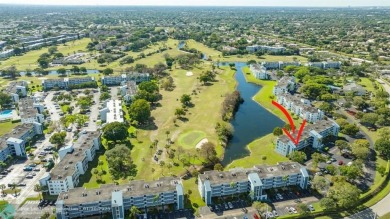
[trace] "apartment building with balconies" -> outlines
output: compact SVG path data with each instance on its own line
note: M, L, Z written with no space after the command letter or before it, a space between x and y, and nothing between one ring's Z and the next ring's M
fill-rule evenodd
M79 218L110 213L112 217L110 218L123 219L125 214L125 210L129 210L133 206L137 207L138 209L147 211L148 208L152 207L163 208L170 204L176 209L184 209L184 191L181 179L173 177L164 177L154 181L134 180L125 184L119 185L109 184L100 186L100 188L92 189L78 188L70 189L69 191L60 193L56 203L56 210L57 218L60 219Z
M275 151L281 155L286 156L290 154L291 152L303 149L303 148L310 147L317 149L321 148L324 146L323 142L325 137L332 136L337 136L339 132L340 128L336 122L329 120L320 120L315 123L306 125L297 144L291 141L291 139L285 135L279 136L277 139ZM291 134L296 137L298 131L295 131L296 132Z
M252 168L237 168L226 171L207 171L202 174L199 174L198 179L198 189L201 196L207 205L213 204L212 198L216 198L235 195L244 194L248 193L253 200L263 200L267 199L267 190L269 189L295 185L300 187L306 190L309 177L306 168L295 162L286 162L271 166L265 165L257 165Z
M101 134L99 131L95 131L91 132L82 133L77 140L67 152L67 153L60 161L51 171L49 174L40 179L41 186L47 186L50 195L57 195L62 192L66 192L70 189L77 187L79 182L79 177L84 174L88 169L88 164L95 158L96 152L100 148L101 142L100 138Z

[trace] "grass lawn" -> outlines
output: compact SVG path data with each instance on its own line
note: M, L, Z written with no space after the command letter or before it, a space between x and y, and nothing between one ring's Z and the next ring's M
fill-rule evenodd
M162 104L151 112L154 122L158 129L148 130L139 129L137 135L137 139L133 139L133 143L132 156L138 168L138 173L137 178L144 179L150 179L157 178L164 175L184 172L184 170L177 156L171 161L165 152L161 157L166 163L180 164L177 166L173 165L172 169L162 168L153 161L151 162L154 151L149 149L149 145L156 139L159 141L158 148L164 149L167 137L165 133L169 131L169 138L174 142L170 149L175 149L184 138L188 145L191 145L190 141L195 142L201 136L190 136L188 140L185 136L192 132L203 132L207 139L217 145L216 149L219 156L224 152L223 148L219 145L216 133L214 128L216 123L221 121L221 117L220 113L224 97L227 93L232 92L236 84L234 77L234 71L226 68L218 69L217 82L210 86L204 86L198 81L197 77L204 71L211 69L210 63L206 62L191 70L194 76L186 76L187 70L175 69L170 72L176 87L173 91L167 91L161 90L162 100L158 103ZM174 114L175 109L181 107L180 98L182 94L190 94L195 90L197 95L191 95L192 101L194 107L188 109L184 120L178 120ZM185 152L182 156L188 157L191 162L195 164L200 164L202 160L192 157L198 153L193 145L192 147L185 147ZM154 172L151 171L154 167Z
M20 122L16 123L13 123L10 121L6 122L1 122L0 125L0 136L2 136L7 133L9 133L12 129L16 127L16 126L21 124Z
M37 60L41 54L48 52L48 47L45 47L38 50L32 50L21 56L14 56L6 60L1 62L0 69L6 68L11 66L14 65L16 66L18 70L23 70L30 69L32 70L38 67ZM74 52L85 51L86 51L86 47L91 40L88 38L84 38L79 40L68 42L65 45L61 44L57 46L59 52L63 53L66 56Z
M197 143L199 143L202 139L206 137L206 135L204 132L200 131L192 131L180 135L180 137L178 140L179 145L180 145L186 148L190 148L190 149L195 147Z
M249 156L236 160L230 163L225 169L229 169L239 167L247 168L252 167L259 164L275 164L278 162L288 161L288 158L280 155L274 150L274 143L276 138L273 134L269 134L256 140L250 143L247 147L250 152L251 152ZM262 156L266 156L266 160L262 160Z
M226 56L219 59L219 61L224 62L236 62L234 61L241 62L246 62L250 60L254 60L258 62L274 62L279 61L290 62L294 61L294 58L296 58L296 60L301 62L303 63L307 62L307 58L300 56L282 56L264 55L260 57L260 58L255 55L251 54L247 54L249 55L242 55Z
M369 78L361 77L360 79L361 81L357 83L359 84L363 87L368 91L375 93L378 90L374 88L373 83L377 84L380 87L382 87L379 83L375 81L373 82L368 79Z
M97 188L101 185L96 180L100 178L103 182L104 180L104 184L109 184L114 183L114 181L109 172L108 164L105 155L104 155L100 153L98 157L98 159L94 159L94 161L89 164L89 169L85 175L81 175L80 178L80 184L82 187L89 188ZM100 173L104 170L107 173L100 176L99 175L94 173L93 169L97 169ZM128 180L118 180L116 181L120 183L126 181ZM99 160L100 161L104 162L103 163L102 165L98 165Z
M379 218L382 219L390 219L390 213L388 213L386 214Z
M194 48L206 54L209 59L210 57L213 61L217 61L215 60L218 59L222 56L222 52L218 51L214 49L210 48L207 46L194 40L187 40L186 42L186 46L189 48Z
M184 194L189 194L189 190L191 190L191 195L189 195L189 203L187 200L185 203L185 207L187 208L191 208L195 209L199 207L206 206L205 202L202 199L198 190L197 185L195 181L195 178L190 178L192 179L184 180L183 179Z

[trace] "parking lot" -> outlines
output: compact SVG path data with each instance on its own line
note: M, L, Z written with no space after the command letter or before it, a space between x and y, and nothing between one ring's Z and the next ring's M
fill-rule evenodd
M168 211L156 213L138 214L136 218L139 219L146 219L144 218L151 219L169 219L184 218L191 219L195 218L191 210L189 209L180 209L182 210L178 210L171 212L166 212Z
M53 155L53 146L49 141L51 134L46 134L45 136L38 140L35 144L31 145L32 151L28 154L28 158L16 160L8 169L10 171L2 171L0 178L0 184L4 184L8 190L14 183L20 191L16 194L9 194L4 197L3 198L13 204L17 205L23 202L28 197L39 195L34 190L35 185L39 184L39 179L45 175L47 169L43 166L50 160L54 160L54 163L58 162ZM59 93L58 91L50 91L42 94L42 102L45 108L49 112L46 118L48 122L53 122L56 124L54 132L62 131L66 129L60 125L59 121L63 114L60 107L57 102L52 101L53 97ZM98 117L98 104L94 104L92 107L97 109L92 109L91 114L88 116L90 120L85 130L96 130L97 126L96 121ZM69 145L73 140L74 136L74 132L67 132L65 143L65 145ZM99 103L99 91L93 93L93 97L96 103ZM75 105L75 102L71 103Z

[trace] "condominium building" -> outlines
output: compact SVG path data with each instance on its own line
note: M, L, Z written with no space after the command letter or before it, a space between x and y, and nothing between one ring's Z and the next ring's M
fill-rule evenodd
M301 62L287 62L279 61L279 69L283 69L288 66L301 66Z
M96 82L95 81L94 77L79 77L75 78L71 78L55 79L48 79L42 80L42 86L44 90L48 90L57 87L55 88L63 89L67 89L71 86L83 84L92 82Z
M110 100L105 102L105 108L101 109L100 112L100 117L102 121L107 123L118 122L124 122L124 117L122 109L122 105L120 100Z
M270 189L296 185L306 190L309 177L306 168L295 162L286 162L271 166L265 165L257 165L252 168L238 168L223 172L212 170L214 171L208 171L198 175L198 189L201 196L207 205L212 204L212 198L216 198L248 193L251 196L252 200L263 200L267 199L267 190Z
M14 49L8 49L10 50L6 50L2 52L0 52L0 59L5 59L14 55L15 53L14 54Z
M250 67L250 69L254 77L258 79L269 79L270 77L270 76L267 71L265 67L259 64L251 64Z
M0 161L5 161L8 155L13 156L17 156L26 157L26 153L25 148L26 144L35 136L43 133L42 125L38 123L28 123L22 124L17 126L10 132L0 137Z
M120 88L121 95L122 95L124 100L127 102L131 102L134 98L137 92L137 86L135 81L128 81L126 82L122 82L122 86Z
M5 91L10 95L14 103L15 103L19 102L19 98L28 96L27 95L28 88L28 84L27 81L19 81L15 82L10 82L7 87Z
M44 110L44 106L40 103L35 102L33 98L27 97L20 99L19 103L18 104L19 110L19 114L22 123L32 123L36 122L39 123L43 123L44 121L44 116L43 114Z
M292 95L288 93L282 93L278 95L277 96L277 102L296 115L297 115L303 119L305 119L307 122L314 123L324 118L324 112L312 106L311 105L309 100L302 98L301 98L296 95Z
M183 186L180 178L169 177L165 177L157 180L148 182L141 180L135 180L123 185L116 185L112 184L102 185L100 188L92 189L77 188L61 193L58 197L56 204L56 213L57 219L81 218L89 216L111 213L113 219L125 219L125 210L129 210L133 206L146 211L148 207L163 207L167 205L173 205L175 209L184 209L184 195Z
M311 147L317 149L323 147L323 139L328 136L337 136L339 132L340 128L338 124L333 121L329 120L320 120L314 124L310 124L306 125L303 131L299 141L297 145L296 145L285 135L278 137L275 151L280 154L285 156L289 155L292 151L300 150L306 147ZM297 135L297 130L296 133L292 133L293 136Z
M310 62L306 64L308 65L307 66L311 67L315 67L323 69L327 69L332 68L338 69L341 68L341 62Z
M70 189L77 187L79 180L80 175L84 174L88 169L88 164L94 159L96 152L100 148L101 142L100 138L101 134L99 131L95 131L91 132L85 132L85 134L81 134L77 140L72 146L72 148L68 152L52 170L49 174L40 179L40 186L47 186L50 195L57 195L62 192L66 192Z
M287 66L299 66L302 64L299 62L287 62L280 61L276 62L262 62L261 65L265 67L267 70L274 69L280 69L280 70L285 68Z
M295 77L291 76L284 76L278 81L277 85L274 86L273 90L273 94L277 96L281 94L282 94L295 91L296 87L296 82Z
M132 72L124 74L109 76L103 76L101 79L102 84L105 85L119 85L123 82L132 81L136 81L134 82L139 83L145 81L149 81L150 79L149 73L141 73L135 72Z
M246 49L248 52L253 53L258 51L262 51L276 53L280 53L285 51L287 49L284 47L279 46L275 46L257 45L253 45L251 46L247 46Z

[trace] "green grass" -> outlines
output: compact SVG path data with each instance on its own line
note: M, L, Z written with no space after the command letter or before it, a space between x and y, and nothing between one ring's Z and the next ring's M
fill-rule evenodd
M41 54L49 52L48 51L48 47L45 47L38 50L32 50L21 56L14 56L6 60L1 62L0 69L3 69L11 66L14 65L16 66L18 70L23 70L30 69L32 70L38 67L37 60ZM57 46L59 52L63 53L66 56L73 53L73 52L86 51L86 47L87 45L91 40L88 38L82 38L84 39L74 41L72 42L67 42L64 47L64 45L62 44Z
M194 48L201 52L206 54L208 58L210 58L215 61L215 59L217 59L221 57L222 55L222 53L214 49L210 48L207 46L194 40L187 40L186 42L186 46L189 48Z
M249 168L262 163L267 164L275 164L279 162L288 161L288 158L281 155L274 151L274 143L276 138L273 134L269 134L256 140L250 143L247 147L250 152L251 152L249 156L236 160L235 160L226 167L226 169L229 169L238 167ZM262 156L266 156L266 160L262 160Z
M186 76L187 70L175 69L169 72L173 79L176 87L173 91L161 90L162 100L158 102L162 105L152 111L152 115L154 122L158 129L154 130L138 130L137 139L132 140L133 147L132 151L132 155L134 162L137 166L138 172L137 178L142 179L155 179L163 175L168 175L181 173L185 170L179 160L176 152L176 157L172 160L164 153L161 158L167 163L175 163L180 165L174 166L170 169L166 167L162 168L154 162L152 156L154 152L148 148L156 138L159 142L158 147L162 150L165 146L167 137L165 133L169 131L169 137L174 142L170 148L175 150L180 143L181 133L190 133L194 131L202 130L205 134L210 142L216 144L217 155L221 156L225 150L219 143L215 129L215 124L222 121L221 114L222 103L226 94L233 91L237 83L233 76L235 71L225 68L217 69L218 73L216 79L219 81L209 86L203 86L197 78L202 72L211 69L210 63L206 62L190 70L193 72L193 76ZM190 94L195 90L197 94L191 96L194 107L190 107L186 113L185 120L178 120L174 114L175 109L181 107L180 98L182 94ZM190 160L192 164L200 165L202 160L191 155L198 155L194 146L185 149L183 156ZM152 168L154 168L155 172L151 172Z
M183 181L183 185L185 192L183 193L188 194L188 192L190 189L192 193L191 194L189 197L189 203L187 200L185 203L185 207L187 208L191 208L195 209L206 205L204 201L202 199L198 190L197 183L196 185L195 178L190 178L192 179L184 180Z
M204 137L205 139L206 135L205 133L201 131L196 130L194 131L188 132L180 135L178 141L180 145L186 148L194 148L198 142L199 143Z
M390 219L390 213L388 213L386 214L379 218L382 219Z
M6 122L0 122L0 136L5 135L3 134L9 133L12 129L16 127L16 126L21 124L20 122L18 123L13 123L10 121Z
M96 188L100 187L99 183L97 183L97 179L100 179L104 181L104 184L109 184L114 183L114 180L110 174L106 157L103 153L98 156L98 159L94 159L94 161L88 166L92 167L88 169L92 171L88 172L88 175L82 175L80 178L80 185L82 185L82 187L89 188ZM106 171L106 174L102 175L103 176L98 176L98 174L94 174L92 170L96 168L99 172ZM121 179L119 180L115 180L116 181L120 183L123 182L128 181L125 179ZM98 161L102 161L104 165L98 165Z
M361 85L368 91L375 93L378 89L374 88L373 83L377 84L380 87L382 87L379 83L375 81L373 82L368 79L369 78L361 77L360 79L361 81L357 83Z
M252 54L248 54L250 55L238 55L221 57L219 60L219 61L224 62L236 62L234 61L241 62L246 62L250 60L254 60L258 62L274 62L279 61L290 62L294 61L294 59L303 63L307 62L307 58L300 56L282 56L264 55L260 58Z

